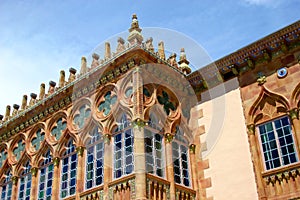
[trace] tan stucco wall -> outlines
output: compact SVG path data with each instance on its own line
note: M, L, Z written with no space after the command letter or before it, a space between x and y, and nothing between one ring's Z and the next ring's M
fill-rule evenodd
M207 197L213 197L214 200L231 199L239 199L248 200L258 199L254 175L249 148L243 111L237 79L233 79L220 86L219 86L208 92L203 93L202 99L202 103L198 105L198 109L203 109L203 118L199 119L200 125L205 125L206 133L201 136L201 142L207 142L207 150L202 153L203 159L209 159L209 169L205 170L205 178L211 178L212 187L207 189Z

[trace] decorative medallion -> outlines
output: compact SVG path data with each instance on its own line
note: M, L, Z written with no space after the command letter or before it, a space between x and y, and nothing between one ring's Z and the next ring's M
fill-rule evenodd
M73 121L75 125L77 125L79 129L82 129L85 124L85 121L90 117L91 111L88 105L84 104L86 105L81 106L78 111L76 115L75 116Z
M286 77L288 72L286 67L283 67L277 70L277 74L278 78L282 78Z
M98 110L101 112L103 112L103 115L106 116L110 113L112 106L116 103L117 99L117 96L112 94L111 91L108 91L104 96L104 101L102 101L99 105Z

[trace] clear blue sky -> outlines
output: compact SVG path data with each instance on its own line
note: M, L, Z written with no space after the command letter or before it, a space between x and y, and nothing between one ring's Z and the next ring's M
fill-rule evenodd
M127 31L130 25L132 13L137 13L141 27L159 27L171 29L181 32L192 38L206 50L211 58L215 60L229 54L238 49L298 20L300 7L299 0L191 0L187 1L179 0L168 1L146 0L129 1L125 0L103 0L99 1L93 0L74 0L24 1L0 0L0 95L0 113L4 114L6 105L21 104L22 94L38 93L40 83L44 82L48 86L49 80L58 80L60 70L65 68L66 72L71 65L79 70L81 56L89 54L97 45L113 35L123 31Z

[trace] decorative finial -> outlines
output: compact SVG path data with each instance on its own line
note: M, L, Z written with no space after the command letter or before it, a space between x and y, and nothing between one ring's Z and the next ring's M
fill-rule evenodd
M176 53L172 53L168 59L167 61L168 61L170 65L177 68L178 67L176 59L176 55L177 57Z
M125 46L124 43L125 45L125 40L121 37L118 38L118 43L116 51L116 53L119 53L125 50Z
M45 84L43 83L41 83L40 88L39 100L42 100L45 96Z
M21 110L25 110L27 106L27 95L23 95L22 103L21 108Z
M52 81L49 81L49 84L48 95L53 94L55 91L56 82Z
M38 94L32 93L30 94L31 100L30 98L29 106L32 106L36 103L37 99L36 101L37 95Z
M77 70L71 67L69 70L70 74L68 80L69 83L73 82L76 78L76 74Z
M111 58L111 49L110 44L111 43L107 42L105 44L105 60L107 60Z
M59 84L59 88L61 88L65 86L65 72L66 71L62 70L60 72Z
M18 110L20 106L16 104L13 104L13 108L14 108L12 113L12 117L13 116L17 115L18 111Z
M189 66L189 62L186 58L186 54L184 48L181 48L180 59L181 60L177 63L179 63L179 67L182 72L187 75L187 74L191 73L191 68Z
M165 55L164 46L164 42L162 41L161 40L158 44L158 53L159 57L163 60L165 60Z
M81 59L81 64L80 75L84 74L88 72L87 63L86 57L83 56Z
M99 60L100 56L98 54L94 53L92 55L93 60L91 66L91 68L95 68L95 67L99 66Z
M154 48L152 42L153 42L153 38L151 37L147 39L146 42L146 49L151 52L154 53Z
M10 116L10 113L11 109L10 105L7 105L6 110L4 121L5 121L9 120Z
M132 19L131 28L130 26L129 33L130 33L128 37L128 40L131 45L136 44L136 43L140 45L142 43L143 39L143 37L141 33L142 29L139 26L138 20L137 19L137 15L135 14L133 14Z

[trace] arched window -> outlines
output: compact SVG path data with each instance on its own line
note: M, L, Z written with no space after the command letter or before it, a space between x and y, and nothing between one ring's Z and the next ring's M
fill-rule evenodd
M51 199L52 191L53 173L54 167L50 150L49 150L44 154L45 159L41 164L40 169L39 180L39 184L38 189L39 187L38 194L38 200L49 200Z
M12 179L11 181L12 176L11 172L9 169L6 173L4 182L0 185L2 185L1 188L1 199L4 200L9 200L11 199L12 191Z
M114 141L114 178L118 178L132 173L134 169L134 158L133 154L134 144L134 140L133 135L132 128L129 123L129 121L126 115L124 114L121 119L117 129L115 130Z
M64 198L71 195L75 194L76 190L76 181L77 155L76 153L74 144L72 139L70 139L67 144L65 153L64 154L62 160L61 182L61 195L60 193L61 198Z
M172 143L172 153L173 159L174 175L174 179L176 183L181 184L186 186L190 186L189 164L188 149L188 142L184 137L182 131L178 128L177 127L177 132L174 139Z
M97 127L93 129L93 130L90 134L90 139L88 142L87 147L87 151L86 172L86 189L90 189L91 188L102 184L103 182L103 177L104 165L103 161L104 149L104 144L101 133L98 132L98 127Z
M159 132L160 129L157 123L156 117L154 115L150 115L149 124L150 127L145 127L144 131L145 137L145 143L146 163L146 172L149 173L162 177L164 176L164 169L163 148L163 144L162 140L163 138L161 134Z
M25 165L20 177L19 192L19 200L28 200L30 199L31 181L31 174L30 170L31 168L29 162L29 160Z

